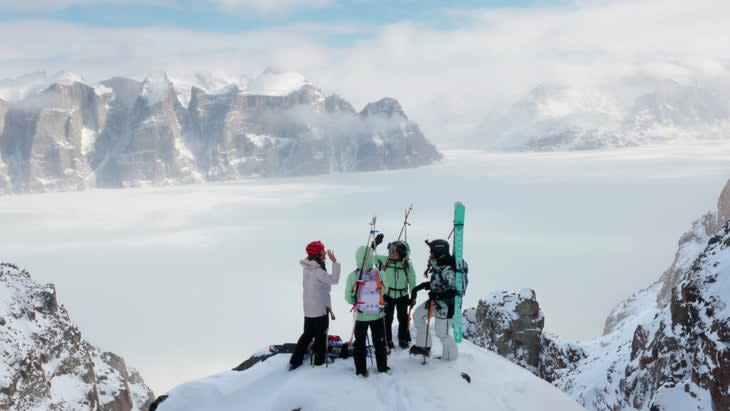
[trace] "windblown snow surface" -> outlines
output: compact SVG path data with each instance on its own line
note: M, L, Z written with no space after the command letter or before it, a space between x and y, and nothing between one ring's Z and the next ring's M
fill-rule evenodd
M575 401L546 382L496 354L464 341L459 347L461 356L455 361L449 362L434 358L424 366L419 358L409 356L406 350L395 349L387 359L393 375L378 374L368 360L370 378L356 377L352 359L339 359L328 366L312 367L305 365L291 372L287 371L290 354L275 355L242 372L227 371L181 385L170 391L168 399L161 403L157 411L208 410L226 411L241 410L345 410L392 411L459 410L502 411L557 410L563 411L584 410ZM432 353L439 355L442 346L435 339ZM472 379L469 383L460 374L465 373Z

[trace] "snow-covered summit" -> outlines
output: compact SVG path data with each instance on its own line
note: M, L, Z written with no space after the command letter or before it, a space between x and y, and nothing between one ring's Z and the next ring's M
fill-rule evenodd
M0 354L0 410L100 410L117 411L146 410L154 395L145 384L137 371L127 367L122 358L110 352L104 352L83 339L81 332L71 321L65 308L58 303L54 285L41 285L32 280L28 273L11 264L0 263L0 344L3 348Z
M189 104L193 87L201 90L210 95L216 95L227 94L235 90L241 91L246 89L251 79L247 76L237 75L221 72L196 72L191 76L183 74L172 74L168 73L168 77L173 85L179 101L185 108Z
M60 71L50 76L45 72L38 72L25 74L13 79L0 80L0 98L7 101L12 102L20 100L37 94L53 85L70 86L76 83L88 84L80 75L67 71Z
M307 85L312 85L303 75L295 72L285 72L273 68L269 68L250 82L245 89L246 94L260 95L283 96L287 95Z
M544 381L497 355L465 341L460 346L460 358L452 362L435 359L423 366L418 358L408 356L407 351L395 349L387 359L393 375L379 374L373 370L367 379L355 375L352 359L338 359L327 367L322 366L314 368L305 365L291 372L287 371L289 354L277 354L241 372L233 371L224 372L184 384L170 391L169 397L160 404L157 411L207 410L230 411L243 409L258 410L332 410L373 411L474 410L495 411L518 410L547 410L576 411L584 409L574 401ZM435 340L435 353L442 349ZM471 382L461 376L465 372Z
M408 120L399 102L393 98L385 97L375 102L367 104L363 109L360 114L364 117L384 116L390 118L396 116L401 119Z
M81 83L86 83L82 76L68 71L63 70L56 73L48 79L48 82L52 84L71 85L78 82Z
M147 76L143 82L140 96L146 100L150 107L167 100L168 98L174 91L173 85L165 72L158 72Z

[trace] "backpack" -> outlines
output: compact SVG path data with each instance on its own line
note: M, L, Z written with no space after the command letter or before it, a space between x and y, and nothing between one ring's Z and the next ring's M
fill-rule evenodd
M455 272L457 273L461 273L462 275L462 283L461 292L459 292L457 287L457 295L461 297L465 295L467 287L469 282L468 277L468 265L466 261L462 259L462 267L461 269L455 268Z
M380 271L377 269L371 269L361 273L355 284L357 291L355 306L359 313L368 314L374 314L383 312L384 304L382 291L383 285L380 276Z

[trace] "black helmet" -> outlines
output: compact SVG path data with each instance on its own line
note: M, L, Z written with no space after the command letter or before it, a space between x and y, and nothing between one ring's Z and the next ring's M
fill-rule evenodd
M429 246L430 250L434 255L437 260L446 255L449 255L449 245L448 241L441 239L430 241L426 240L426 244Z
M396 252L399 256L400 260L408 257L410 253L410 248L407 243L403 241L398 240L393 242L389 243L387 248L389 252Z

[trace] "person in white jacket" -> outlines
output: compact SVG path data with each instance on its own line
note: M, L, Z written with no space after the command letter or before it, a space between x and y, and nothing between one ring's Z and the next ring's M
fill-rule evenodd
M338 262L332 250L325 250L325 245L319 241L312 241L306 247L307 258L300 261L303 271L303 292L304 330L298 341L289 363L289 371L295 369L302 364L304 355L310 343L314 338L313 351L313 365L323 365L326 360L326 342L329 323L329 313L332 307L330 295L331 286L338 283L342 266ZM332 274L327 272L325 262L327 256L332 262Z

